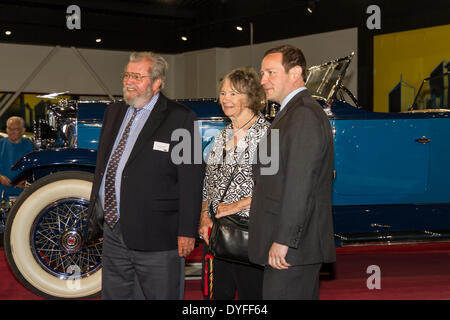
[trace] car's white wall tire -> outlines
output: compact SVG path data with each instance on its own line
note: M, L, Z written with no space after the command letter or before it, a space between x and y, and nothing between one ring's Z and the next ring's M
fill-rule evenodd
M71 171L64 171L55 173L40 179L24 190L17 200L8 216L5 232L5 250L8 261L15 275L24 285L35 293L47 298L53 298L72 299L98 296L101 289L101 267L91 274L85 277L76 279L61 279L44 269L36 257L30 242L33 225L40 213L53 203L69 198L79 198L89 201L93 178L92 173Z

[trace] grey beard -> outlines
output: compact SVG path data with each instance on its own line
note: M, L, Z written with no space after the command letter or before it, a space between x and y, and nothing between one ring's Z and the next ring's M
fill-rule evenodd
M151 87L149 87L146 91L144 95L140 94L133 98L126 98L126 88L127 90L126 86L123 90L123 97L125 102L129 105L135 107L141 107L147 103L152 97Z

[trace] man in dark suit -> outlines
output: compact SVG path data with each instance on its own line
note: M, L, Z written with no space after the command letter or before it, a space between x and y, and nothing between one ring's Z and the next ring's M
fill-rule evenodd
M335 253L331 204L333 159L333 141L330 123L323 109L311 96L305 87L306 61L301 50L289 45L284 45L270 50L265 53L261 66L261 83L266 91L267 99L280 103L281 108L273 122L266 138L261 144L267 143L269 152L279 149L278 172L274 174L264 174L264 165L255 166L255 184L251 206L249 237L249 259L255 263L266 265L264 273L263 292L263 299L319 299L319 277L322 262L335 262ZM279 136L279 141L271 141L276 129Z
M182 150L192 158L182 163L173 160L172 149L178 144L172 140L172 133L179 128L194 137L196 114L186 107L168 99L161 93L168 65L161 56L148 52L139 52L131 55L123 76L123 93L125 102L115 103L107 107L99 142L95 174L88 216L88 230L90 239L100 236L99 231L103 227L102 284L102 299L182 299L184 292L184 258L193 250L198 227L203 177L203 165L194 163L192 150Z

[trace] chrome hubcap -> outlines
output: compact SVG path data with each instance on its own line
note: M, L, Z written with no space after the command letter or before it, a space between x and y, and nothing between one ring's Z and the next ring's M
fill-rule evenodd
M80 233L75 229L71 230L68 230L63 233L61 237L60 243L63 250L64 250L68 253L75 253L79 252L82 248L84 244L84 240Z

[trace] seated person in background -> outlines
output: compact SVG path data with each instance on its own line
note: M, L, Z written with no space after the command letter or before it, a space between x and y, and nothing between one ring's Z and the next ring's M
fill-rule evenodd
M7 120L7 130L8 138L0 139L0 196L5 191L4 196L5 200L8 200L10 196L17 196L21 193L24 186L24 181L13 187L11 182L18 173L10 170L11 166L24 155L32 151L33 151L33 144L28 140L21 137L25 131L25 123L23 118L14 116Z

